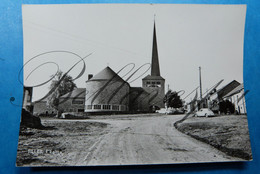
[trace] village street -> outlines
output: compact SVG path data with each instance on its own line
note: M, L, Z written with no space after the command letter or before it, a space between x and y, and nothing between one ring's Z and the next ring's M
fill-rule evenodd
M82 150L76 161L73 161L74 165L103 165L126 164L143 164L174 163L197 162L206 162L239 160L238 158L230 157L207 144L201 142L181 133L173 127L173 123L182 118L184 115L160 115L162 116L138 117L125 116L109 119L100 119L95 121L108 123L110 124L108 133L101 136L89 149L85 149L85 153ZM93 121L95 120L88 120Z
M21 132L18 147L17 164L23 166L84 166L107 165L154 164L179 163L202 162L231 161L237 161L241 158L231 157L207 144L192 138L178 131L173 125L177 121L185 115L142 114L144 115L135 115L91 116L90 119L70 119L42 118L43 125L48 126L53 126L54 129L39 130L35 129L25 129Z

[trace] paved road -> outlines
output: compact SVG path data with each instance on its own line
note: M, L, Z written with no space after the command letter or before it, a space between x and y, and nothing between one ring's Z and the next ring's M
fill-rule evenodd
M236 161L240 159L231 157L206 144L201 142L181 133L173 127L173 123L182 118L182 115L169 115L165 116L141 117L128 117L124 119L121 118L94 120L100 122L105 122L110 124L108 133L103 135L89 148L87 153L82 153L82 159L77 159L84 163L80 165L109 165L122 164L126 165L131 164L147 164L170 163L206 162L225 161Z

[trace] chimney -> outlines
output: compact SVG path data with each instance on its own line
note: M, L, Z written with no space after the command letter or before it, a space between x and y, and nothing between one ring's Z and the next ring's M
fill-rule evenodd
M93 74L88 74L88 80L90 80L93 76Z

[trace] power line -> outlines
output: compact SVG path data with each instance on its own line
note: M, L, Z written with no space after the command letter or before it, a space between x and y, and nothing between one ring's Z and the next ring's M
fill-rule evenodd
M44 25L39 24L32 22L28 20L23 20L35 26L40 27L38 28L39 31L39 29L43 31L46 30L57 33L57 34L62 35L62 34L68 37L72 37L74 40L79 41L87 41L88 43L89 44L96 45L100 47L107 48L109 47L110 48L131 54L137 55L143 57L150 58L150 57L142 55L141 55L138 53L128 50L113 46L109 45L105 43L100 42L89 39L85 37L80 37L76 35L59 30L44 26Z

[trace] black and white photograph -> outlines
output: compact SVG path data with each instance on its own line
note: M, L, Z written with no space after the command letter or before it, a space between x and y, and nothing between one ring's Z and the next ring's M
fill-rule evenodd
M18 78L23 87L23 97L16 164L18 166L104 166L198 163L249 161L253 159L250 144L245 96L250 91L244 90L243 79L243 63L244 31L246 15L246 5L160 4L61 4L57 5L22 5L23 33L23 63Z

